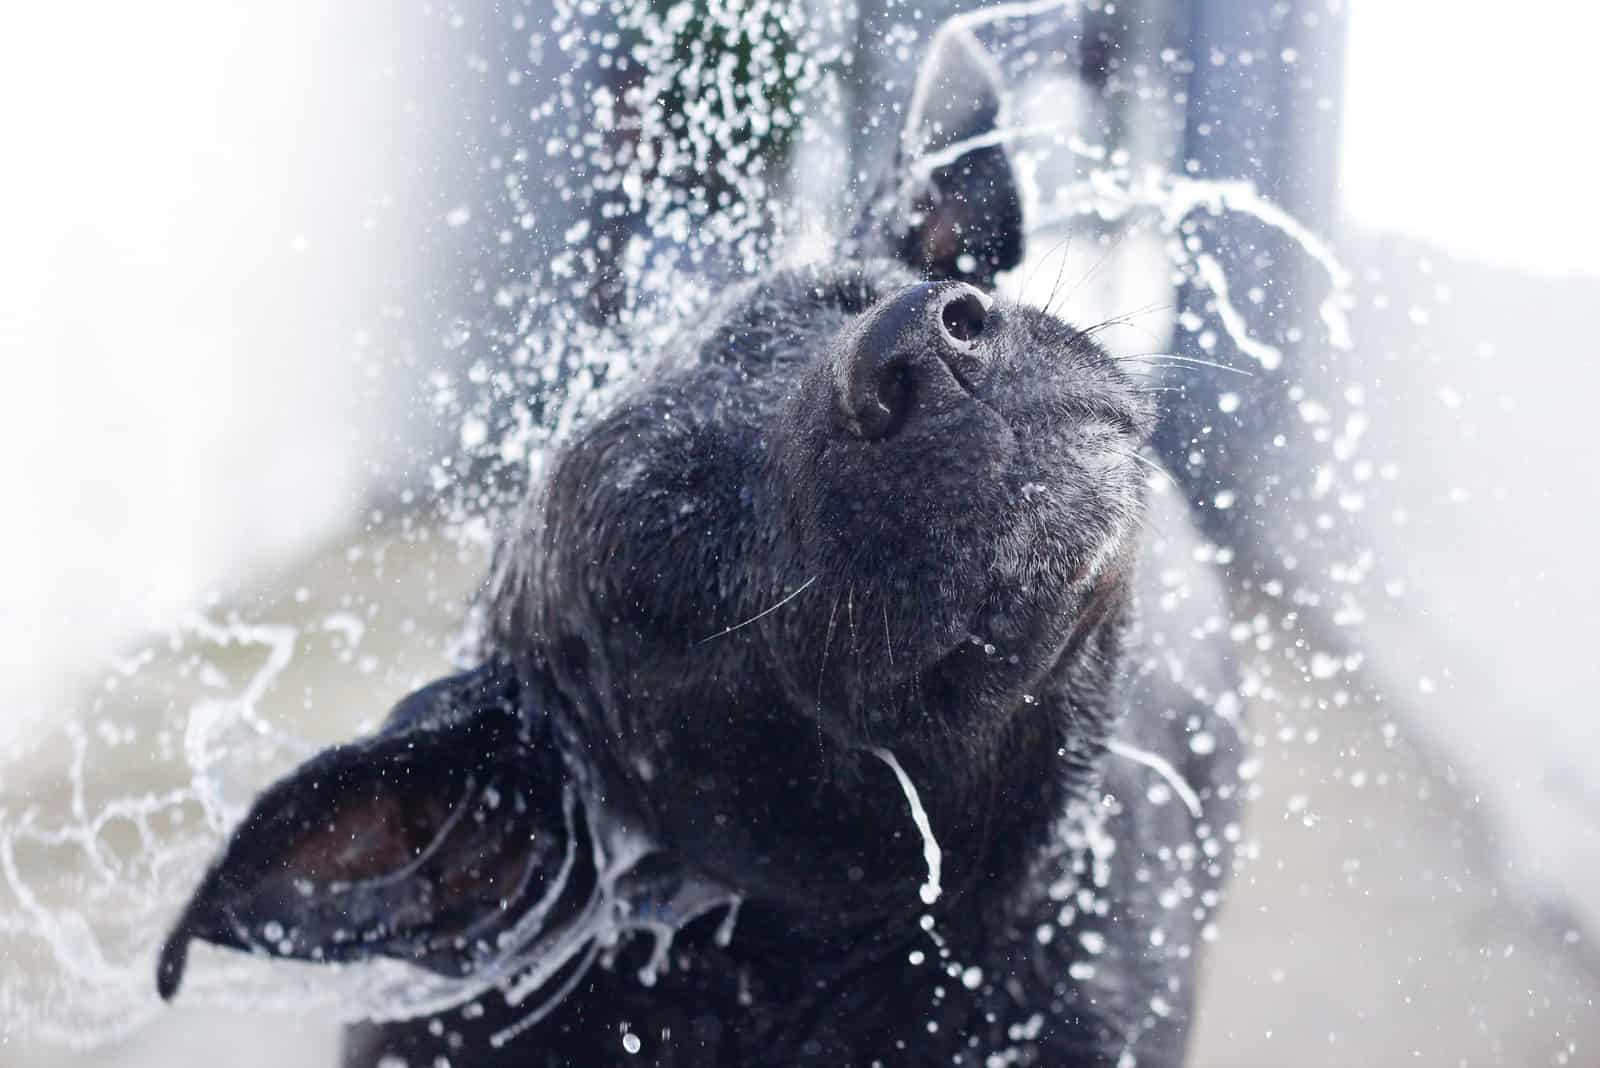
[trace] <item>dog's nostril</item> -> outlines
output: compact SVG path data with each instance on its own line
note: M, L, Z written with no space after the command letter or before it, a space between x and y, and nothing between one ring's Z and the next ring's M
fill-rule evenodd
M868 438L881 438L893 435L904 421L914 402L914 385L910 369L903 364L895 363L885 367L876 384L876 405L861 413L860 424L863 435Z
M968 289L954 295L946 301L940 310L939 318L942 329L949 339L963 345L973 342L983 333L988 317L988 307L981 295L976 290Z
M910 284L878 303L842 333L830 366L842 427L855 437L869 441L893 436L905 425L917 405L959 402L951 392L958 388L972 394L981 386L987 357L977 343L985 332L996 328L991 316L992 301L980 291L964 283L928 282Z

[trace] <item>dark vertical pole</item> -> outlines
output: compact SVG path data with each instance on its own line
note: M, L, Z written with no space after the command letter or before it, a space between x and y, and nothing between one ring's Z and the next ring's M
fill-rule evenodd
M1280 367L1268 371L1234 346L1220 324L1211 293L1192 282L1181 290L1178 307L1193 328L1180 327L1173 346L1180 355L1237 366L1252 372L1249 379L1196 365L1174 373L1170 383L1185 390L1156 435L1155 448L1194 500L1211 535L1246 552L1260 542L1286 483L1301 479L1294 454L1300 436L1294 388L1325 348L1315 312L1328 282L1284 234L1242 215L1230 214L1200 222L1198 236L1226 273L1232 300L1252 337L1274 345L1284 356ZM1339 0L1195 0L1179 47L1187 72L1183 167L1190 178L1244 179L1306 226L1323 233L1335 220L1340 107L1346 18ZM1239 397L1237 405L1219 403L1227 392Z

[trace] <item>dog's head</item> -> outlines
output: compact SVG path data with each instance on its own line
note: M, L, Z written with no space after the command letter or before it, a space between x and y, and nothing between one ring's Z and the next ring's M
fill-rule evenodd
M730 290L602 416L573 432L502 545L486 602L492 665L409 698L377 737L320 756L264 794L192 902L163 963L163 990L174 989L190 937L316 960L389 954L460 974L581 914L559 901L571 886L601 881L608 857L570 858L601 804L694 870L742 895L838 902L891 885L921 854L883 846L882 824L906 825L902 797L883 769L869 782L854 757L873 746L903 753L950 827L971 787L1004 770L1005 739L1053 737L1035 725L1074 713L1059 706L1081 665L1105 654L1084 644L1119 608L1144 485L1135 456L1150 422L1142 393L1088 336L1045 312L996 298L993 277L1021 260L1021 198L995 130L1000 100L971 38L948 33L920 82L900 160L834 263L783 268ZM1087 713L1078 728L1086 737L1104 726Z

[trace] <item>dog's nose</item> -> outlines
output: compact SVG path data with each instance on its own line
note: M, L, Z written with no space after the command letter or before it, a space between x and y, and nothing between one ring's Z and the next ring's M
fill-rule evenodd
M864 314L842 337L834 367L837 395L845 427L856 437L869 440L891 437L903 427L916 407L959 392L974 393L982 383L987 361L981 342L990 323L992 299L976 288L961 282L928 282L909 285Z

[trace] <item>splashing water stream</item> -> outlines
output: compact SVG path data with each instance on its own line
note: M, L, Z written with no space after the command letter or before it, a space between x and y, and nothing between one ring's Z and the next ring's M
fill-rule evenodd
M1107 742L1107 750L1112 754L1154 770L1183 802L1194 818L1198 820L1204 815L1199 796L1192 787L1165 758L1129 744L1116 737Z
M906 798L912 818L922 838L924 859L927 870L927 879L919 889L919 895L923 903L930 906L937 902L942 893L941 880L942 852L916 788L892 752L881 747L869 747L870 752L890 768Z

